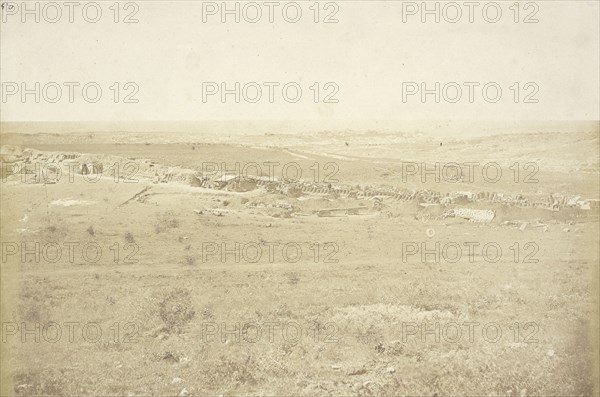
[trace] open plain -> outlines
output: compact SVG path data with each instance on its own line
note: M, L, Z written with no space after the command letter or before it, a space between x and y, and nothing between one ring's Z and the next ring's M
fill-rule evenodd
M211 137L159 134L3 134L2 201L2 376L17 396L232 396L579 396L598 395L599 136L598 131L566 134L520 134L436 139L416 134L372 133Z

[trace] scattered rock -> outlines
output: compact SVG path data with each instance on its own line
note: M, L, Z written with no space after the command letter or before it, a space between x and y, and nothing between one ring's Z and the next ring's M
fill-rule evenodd
M154 337L160 337L160 335L168 331L168 329L163 325L162 325L155 328L148 333L149 336Z
M365 368L353 368L348 371L348 375L350 376L359 375L365 374L367 372Z
M547 351L547 355L550 357L553 357L555 353L553 349L551 349Z
M179 363L186 365L191 361L188 357L183 356L179 358Z
M570 228L565 228L564 227L563 232L570 232Z
M385 370L389 373L395 373L395 371L396 371L394 367L389 367Z
M337 370L341 369L341 366L337 365L332 365L331 368L335 370Z
M522 389L520 393L520 397L527 397L527 389Z
M187 389L185 388L183 388L179 394L179 397L184 397L189 396L189 393Z
M164 353L154 355L156 356L158 360L163 360L168 362L171 364L175 364L179 362L179 357L178 355L168 351L164 352Z
M171 382L172 386L173 385L179 384L183 382L183 379L178 377L175 377Z

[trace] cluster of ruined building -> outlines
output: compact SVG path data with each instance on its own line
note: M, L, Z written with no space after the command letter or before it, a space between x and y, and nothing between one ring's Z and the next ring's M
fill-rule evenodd
M83 155L78 153L55 153L27 149L11 157L12 163L22 163L21 172L36 162L51 163L66 167L69 162L77 162L78 166L74 171L81 174L96 173L112 174L116 168L114 164L119 163L122 167L134 162L135 167L131 168L133 177L149 180L155 183L179 182L193 186L211 189L242 192L260 189L293 197L299 197L305 195L319 195L360 200L376 199L383 202L392 201L410 202L415 201L424 205L437 205L464 204L476 202L489 202L521 207L535 207L556 210L567 208L576 208L584 210L600 209L600 199L584 199L580 196L554 193L547 196L527 197L522 194L511 195L493 192L484 192L474 193L467 191L459 191L444 193L426 189L416 190L389 186L349 185L292 180L281 180L274 177L256 176L244 176L233 174L227 174L216 177L206 177L193 170L166 166L142 159L128 159L116 156Z
M306 195L319 195L361 200L368 200L374 198L384 200L408 202L414 201L428 205L439 205L462 204L477 202L490 202L522 207L536 207L554 210L558 210L562 208L576 208L587 210L600 208L600 200L594 199L583 199L579 196L568 195L555 193L551 195L529 198L521 194L510 195L496 192L484 192L474 193L466 191L457 191L449 193L443 193L427 189L419 190L409 190L404 188L387 186L355 186L315 182L284 180L278 180L274 178L248 176L243 178L235 175L231 175L225 178L221 177L216 179L204 178L198 178L200 187L212 189L243 192L261 188L269 192L282 194L295 197Z

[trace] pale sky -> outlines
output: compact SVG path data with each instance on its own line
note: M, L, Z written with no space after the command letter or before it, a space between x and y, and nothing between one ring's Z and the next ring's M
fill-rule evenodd
M504 120L514 123L536 120L600 120L599 81L599 1L537 1L526 7L523 1L515 24L515 2L497 1L502 14L497 24L484 21L482 7L490 2L477 2L472 23L468 21L469 8L457 2L463 14L458 23L434 22L431 14L427 23L420 22L421 14L402 15L422 2L382 1L339 1L325 7L326 2L320 2L319 23L315 23L313 2L297 2L303 14L297 24L284 21L282 9L288 2L277 2L273 15L275 22L270 24L266 2L256 2L264 15L256 24L245 21L242 13L246 2L239 2L241 22L221 22L219 9L203 23L203 7L208 13L223 2L181 1L139 1L135 16L139 23L114 23L113 1L97 2L102 10L101 20L94 24L83 20L81 6L74 11L75 23L69 23L68 8L59 1L63 15L55 24L45 21L41 3L39 24L29 14L25 23L21 23L21 2L15 3L14 16L4 9L1 36L2 121L171 121L247 120L258 123L268 120L304 120L314 128L343 129L355 126L392 128L414 120ZM223 104L219 94L203 97L203 82L206 89L234 88L240 82L240 95L247 82L246 98L253 100L260 85L263 94L255 104L241 97L237 104L232 93ZM56 104L30 94L21 102L22 83L33 90L37 81L49 99L56 97L56 85L61 86L62 95ZM92 81L103 90L98 103L87 103L81 95L81 86ZM420 91L402 98L409 90L434 89L437 81L440 85L440 104L435 102L433 93L422 103ZM290 100L299 86L303 92L296 103L286 103L281 88L287 82ZM139 103L122 103L124 97L136 87L123 87L131 81L140 89L133 97ZM486 102L481 89L488 82L488 98L493 99L499 86L503 92L496 103ZM74 103L69 103L68 82L81 84L74 88ZM322 18L333 12L338 23L322 24ZM135 10L121 2L120 19ZM323 103L324 97L333 91L338 103ZM445 99L455 98L459 86L463 96L454 104ZM119 82L119 103L114 103L115 82ZM287 17L295 17L295 5L287 6ZM253 19L256 9L246 7L247 17ZM46 8L46 18L54 18L56 10ZM495 6L488 6L488 18L495 17ZM538 23L522 23L529 13ZM274 92L273 103L269 103L269 82ZM314 102L317 81L319 85L319 103ZM473 90L473 103L469 103L469 83ZM447 18L453 17L456 11L447 8ZM523 103L527 95L538 103ZM227 6L234 9L236 1L227 1ZM428 6L434 8L436 1L428 1ZM93 6L87 14L94 17ZM92 86L89 97L96 95Z

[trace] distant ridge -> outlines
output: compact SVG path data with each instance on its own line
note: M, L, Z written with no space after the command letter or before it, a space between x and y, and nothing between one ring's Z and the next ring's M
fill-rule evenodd
M350 120L342 122L347 125L338 128L334 125L318 125L309 121L282 120L262 121L238 121L176 121L138 122L126 121L104 122L18 122L6 121L0 123L0 133L21 133L34 134L41 133L56 134L111 133L163 133L167 134L176 133L208 135L212 134L225 135L289 134L361 134L394 133L410 135L439 136L450 134L454 136L484 136L502 134L568 132L600 132L600 120L572 121L495 121L460 120L450 121L371 121L367 120L355 121Z

